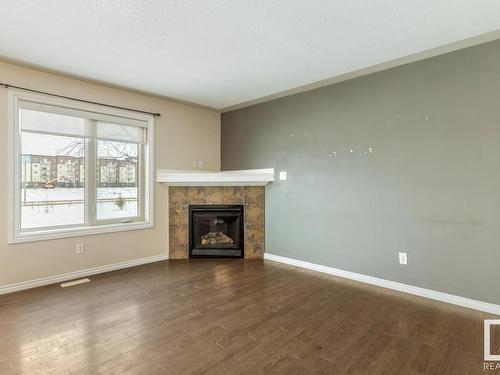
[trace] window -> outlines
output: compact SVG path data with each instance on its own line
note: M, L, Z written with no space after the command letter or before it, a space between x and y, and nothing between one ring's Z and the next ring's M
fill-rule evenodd
M11 164L14 180L12 188L12 207L11 243L149 227L153 226L153 172L153 116L68 100L56 99L43 95L12 92L12 148L13 160Z

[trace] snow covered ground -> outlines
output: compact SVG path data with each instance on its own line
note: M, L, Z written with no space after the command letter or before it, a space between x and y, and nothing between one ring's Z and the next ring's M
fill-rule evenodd
M26 206L22 206L22 228L30 228L65 225L84 224L84 188L57 188L55 189L26 189ZM123 210L117 207L114 201L98 203L97 210L97 215L99 220L105 219L122 218L137 216L137 200L127 200ZM98 199L114 199L121 195L123 198L137 198L137 188L98 188ZM56 202L71 201L66 204L53 204L50 202ZM24 202L24 189L21 194ZM38 203L31 207L30 203Z
M53 189L31 188L26 190L26 203L35 202L70 200L80 200L84 199L84 188L58 188ZM107 198L117 198L120 194L125 198L137 197L137 188L131 188L121 187L119 188L97 188L98 195L98 199ZM21 195L24 203L24 196L25 189L22 189Z

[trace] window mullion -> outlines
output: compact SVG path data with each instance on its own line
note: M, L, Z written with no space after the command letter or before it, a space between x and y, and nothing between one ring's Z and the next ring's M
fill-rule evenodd
M86 179L85 186L86 200L85 204L86 220L86 225L95 225L97 221L96 217L97 203L97 197L96 180L97 176L96 167L96 121L94 120L86 119L87 124L87 128L90 132L89 137L86 142L86 156L85 161Z
M142 220L145 216L145 175L144 160L144 146L139 144L139 151L137 160L136 171L136 177L138 189L138 198L137 196L138 201L137 206L138 204L138 215Z

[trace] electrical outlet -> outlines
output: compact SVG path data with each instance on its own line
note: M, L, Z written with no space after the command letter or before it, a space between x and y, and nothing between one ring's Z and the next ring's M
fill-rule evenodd
M287 172L285 171L280 171L279 175L279 179L282 181L288 180L287 179Z
M199 169L203 169L204 167L204 160L194 160L193 163L193 167Z
M85 252L85 247L83 243L77 243L76 246L76 254L84 254Z
M399 252L399 263L402 265L407 265L408 263L408 258L407 253L403 252Z

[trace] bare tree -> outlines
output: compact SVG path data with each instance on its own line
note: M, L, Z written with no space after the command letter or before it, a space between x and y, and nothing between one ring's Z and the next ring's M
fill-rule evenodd
M137 158L138 154L138 149L137 144L128 143L103 140L97 140L97 152L99 158L107 158L123 160ZM85 152L85 141L82 139L78 139L68 145L57 152L58 155L79 157L83 157Z
M77 139L55 153L59 156L64 156L83 157L84 155L85 147L85 143L83 139Z

